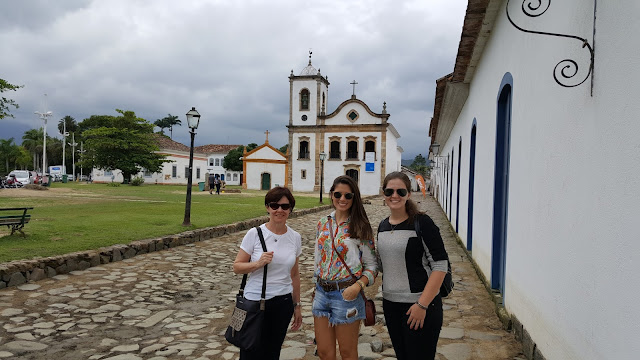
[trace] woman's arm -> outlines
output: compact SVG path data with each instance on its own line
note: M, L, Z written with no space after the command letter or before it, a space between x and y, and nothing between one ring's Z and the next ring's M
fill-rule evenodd
M410 316L407 323L411 329L415 329L422 328L426 314L426 310L429 305L438 294L441 286L447 272L437 271L433 271L430 276L420 297L417 303L411 306L406 314Z
M250 263L251 255L246 252L242 249L240 249L233 264L233 272L236 274L247 274L255 271L261 268L272 261L273 257L273 251L263 253L258 260L259 261L251 262Z
M362 276L360 279L364 284L366 286L373 283L378 273L378 263L375 250L374 239L366 240L360 242L359 250L363 253L361 258L363 269Z
M300 301L300 282L299 261L297 257L294 265L291 270L291 275L293 290L292 294L293 302L297 304L294 308L294 316L291 328L291 330L295 331L299 329L302 323L302 319Z

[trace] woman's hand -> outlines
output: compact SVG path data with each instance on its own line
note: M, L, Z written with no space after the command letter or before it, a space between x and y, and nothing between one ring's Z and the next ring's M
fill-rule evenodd
M345 289L344 290L342 294L343 299L347 301L351 301L355 299L358 295L361 289L360 285L356 283L355 283Z
M295 306L294 309L294 316L291 327L291 330L294 331L298 330L301 326L302 323L301 306Z
M257 262L258 268L261 268L268 264L272 262L273 258L273 251L268 251L270 252L263 252L261 256L258 260Z
M424 321L426 314L426 310L422 309L418 304L413 304L406 313L409 317L407 323L411 329L416 330L423 327Z

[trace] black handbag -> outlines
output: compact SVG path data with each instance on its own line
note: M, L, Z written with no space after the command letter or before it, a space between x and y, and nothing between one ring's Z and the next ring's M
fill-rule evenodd
M451 263L450 262L448 256L447 257L448 269L440 288L440 296L443 298L447 297L453 290L454 284L452 277ZM422 235L419 223L418 216L414 216L414 224L415 230L418 236L422 240L424 248L428 250L427 246L426 241Z
M232 314L230 323L225 334L225 339L230 343L244 350L250 351L259 347L261 343L261 336L263 327L265 307L265 298L267 275L267 264L264 268L261 298L259 301L254 301L244 298L244 290L248 275L244 273L239 292L236 296L236 303ZM256 227L264 253L268 251L267 250L262 231L259 226Z

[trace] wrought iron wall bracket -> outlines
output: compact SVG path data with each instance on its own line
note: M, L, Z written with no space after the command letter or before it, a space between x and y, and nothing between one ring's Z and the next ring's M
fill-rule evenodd
M583 80L574 84L567 82L578 74L579 67L577 62L572 59L565 59L560 61L554 68L553 75L554 79L560 86L567 87L575 87L581 85L591 76L591 96L593 96L593 83L594 61L596 14L596 8L597 0L594 0L594 12L593 33L592 46L587 39L573 35L555 33L531 30L525 29L519 26L513 21L509 12L509 6L510 0L507 0L506 10L506 14L509 21L514 27L523 32L544 35L576 39L582 43L582 48L587 48L590 54L590 62L587 74ZM523 13L527 16L534 18L543 15L549 8L551 4L551 0L523 0L521 8Z

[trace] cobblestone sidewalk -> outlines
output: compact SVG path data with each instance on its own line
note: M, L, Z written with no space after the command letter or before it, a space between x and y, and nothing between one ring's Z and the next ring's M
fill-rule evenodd
M24 285L0 290L0 358L17 359L91 359L133 360L140 359L238 359L238 350L224 341L227 319L242 277L232 274L231 265L245 231L202 242L152 253ZM454 292L445 302L445 318L437 358L443 360L486 359L522 359L521 346L510 333L502 330L490 299L472 267L456 243L442 211L432 198L415 197L420 207L428 213L440 227L451 259L456 285ZM300 259L302 280L303 326L299 331L288 333L281 359L314 359L313 322L310 311L310 295L312 287L314 225L323 212L290 219L288 224L303 236L303 253ZM376 298L379 316L378 325L361 328L360 359L395 359L383 321L378 279L367 294ZM374 228L389 213L380 197L365 206Z

